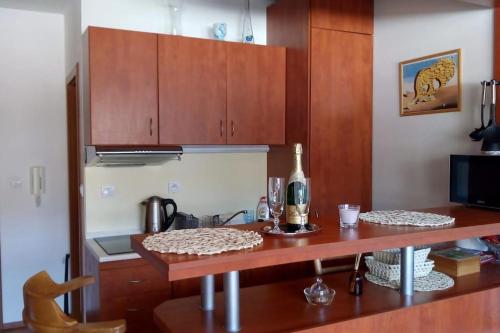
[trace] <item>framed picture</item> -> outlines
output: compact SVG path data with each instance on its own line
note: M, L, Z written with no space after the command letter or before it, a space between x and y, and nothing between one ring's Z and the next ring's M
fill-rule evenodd
M400 115L405 116L446 112L453 112L461 110L461 49L456 49L402 62L400 64Z

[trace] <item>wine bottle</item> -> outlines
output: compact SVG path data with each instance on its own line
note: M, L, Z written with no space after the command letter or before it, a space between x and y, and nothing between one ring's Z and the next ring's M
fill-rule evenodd
M301 157L303 152L301 143L297 143L293 145L294 161L292 170L289 179L287 186L286 203L287 201L286 212L286 218L287 224L286 226L287 232L294 232L300 228L300 224L301 220L296 208L295 204L294 195L296 187L301 187L305 186L305 176L302 167ZM308 221L307 215L305 218L305 222L307 225Z

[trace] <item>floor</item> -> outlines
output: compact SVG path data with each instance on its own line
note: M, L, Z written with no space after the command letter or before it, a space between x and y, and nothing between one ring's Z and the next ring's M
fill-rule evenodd
M25 328L17 328L19 329L14 329L2 330L2 332L9 333L31 333L31 331Z

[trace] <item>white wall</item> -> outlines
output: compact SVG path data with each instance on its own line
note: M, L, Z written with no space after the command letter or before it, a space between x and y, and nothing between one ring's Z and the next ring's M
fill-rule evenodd
M85 173L86 207L86 230L88 234L120 232L140 229L144 223L139 202L154 194L174 198L179 206L179 211L200 215L235 212L241 209L255 209L259 197L266 194L266 174L267 162L265 153L244 153L242 154L185 154L181 163L170 162L161 167L115 169L87 168ZM89 25L161 33L169 33L169 11L164 0L82 0L82 33ZM212 38L210 30L214 22L226 22L228 26L228 34L226 40L237 41L241 40L241 27L245 0L184 0L182 23L183 35L204 38ZM266 44L266 7L273 1L269 0L252 0L251 12L256 43ZM116 197L103 199L100 195L100 185L113 184L117 189ZM169 180L179 180L183 186L183 192L175 195L167 194L167 184Z
M3 306L4 322L20 321L22 308L22 285L29 276L41 270L46 270L58 281L62 281L64 276L64 257L68 250L67 170L65 94L64 23L63 15L0 8L0 140L2 147L0 170L0 224ZM46 193L42 197L41 207L37 208L29 189L29 168L32 164L46 166ZM12 182L19 182L18 188L14 188Z
M452 0L398 0L375 0L375 9L373 136L373 205L375 209L418 208L446 205L448 201L448 163L449 155L455 153L478 153L481 146L468 140L468 133L475 127L479 127L480 81L492 79L492 55L493 33L492 10ZM456 48L461 48L463 59L462 92L463 100L461 112L406 117L399 117L398 62Z
M65 40L65 57L66 71L67 75L72 71L76 63L81 63L82 51L81 21L81 0L67 0L65 5L64 12Z
M170 16L167 4L169 0L83 0L82 5L82 32L90 25L115 28L161 33L169 33L170 23ZM184 36L207 38L212 38L211 29L214 22L225 22L228 26L227 41L241 41L243 17L246 0L182 0L183 4L182 19L182 31ZM266 44L266 8L273 0L251 0L251 14L256 44Z

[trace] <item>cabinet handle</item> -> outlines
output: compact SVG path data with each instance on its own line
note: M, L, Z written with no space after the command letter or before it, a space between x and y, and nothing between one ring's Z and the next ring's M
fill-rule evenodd
M131 280L127 282L130 284L139 284L143 282L143 280Z
M235 130L234 121L231 121L231 136L234 136L235 132Z
M149 120L149 126L150 136L153 136L153 120L151 117Z
M220 136L223 137L223 133L224 129L223 126L223 122L224 121L220 120Z
M319 219L319 214L317 210L315 210L315 214L317 219Z
M129 312L137 312L141 311L141 309L135 308L127 308L126 311Z

